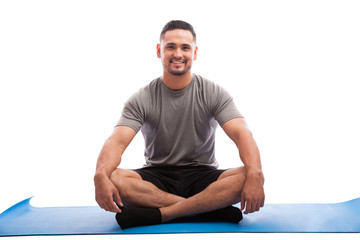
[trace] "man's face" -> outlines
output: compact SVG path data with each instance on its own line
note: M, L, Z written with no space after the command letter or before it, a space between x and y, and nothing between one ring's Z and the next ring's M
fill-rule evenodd
M175 29L176 30L167 31L163 37L162 41L157 46L157 55L161 60L165 71L171 74L180 76L186 73L191 69L192 63L197 57L197 48L194 43L192 34L189 30Z

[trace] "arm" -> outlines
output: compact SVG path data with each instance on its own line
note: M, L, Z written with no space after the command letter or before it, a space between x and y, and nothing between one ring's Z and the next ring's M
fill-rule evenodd
M136 132L131 128L124 126L117 126L114 130L111 136L106 140L98 158L96 168L96 172L94 177L95 189L96 200L100 207L108 211L115 212L120 212L121 210L116 206L115 201L119 206L123 206L120 196L117 189L114 185L110 180L110 176L120 163L122 155L125 150L136 134Z
M250 130L249 129L244 119L242 118L237 118L229 120L222 127L228 136L233 140L237 147L239 151L240 158L244 164L246 170L247 176L243 189L241 196L241 211L246 207L245 214L260 210L259 209L264 206L265 196L263 186L264 182L264 178L262 170L259 150Z

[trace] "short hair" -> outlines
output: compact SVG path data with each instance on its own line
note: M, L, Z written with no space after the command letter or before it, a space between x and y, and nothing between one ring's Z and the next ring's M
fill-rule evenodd
M173 20L169 22L164 26L164 27L161 32L160 37L160 41L162 40L166 32L169 31L177 29L181 29L190 31L192 33L194 42L196 43L196 34L192 25L184 21L180 20Z

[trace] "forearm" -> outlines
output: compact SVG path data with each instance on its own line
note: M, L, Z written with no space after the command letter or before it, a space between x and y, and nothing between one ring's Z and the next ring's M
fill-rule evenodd
M258 147L248 126L243 118L235 118L227 122L222 126L227 135L231 138L237 147L239 152L240 158L248 172L250 171L255 172L261 172L262 167L261 164L260 155Z
M239 140L237 143L237 147L239 151L240 158L242 161L248 173L255 174L261 174L262 176L262 166L260 157L260 153L257 145L253 137L251 132L248 130L240 134Z
M246 170L246 180L244 185L242 189L241 200L241 210L245 210L244 209L246 205L246 209L245 214L257 211L264 206L265 195L263 186L264 184L264 176L262 171L262 167L259 150L250 130L247 125L244 119L238 118L229 121L223 125L223 128L228 135L235 143L239 151L240 158L244 165Z
M100 207L108 211L115 212L121 212L118 206L123 206L120 195L118 190L110 179L110 176L119 165L120 164L122 155L129 144L135 135L136 134L135 130L125 126L117 126L114 130L111 136L106 140L97 160L96 170L94 178L95 190L95 196L96 200Z
M120 165L122 155L125 150L134 137L136 133L133 129L125 126L117 126L114 130L111 136L106 140L98 158L97 163L95 177L95 181L99 177L110 177L111 173Z
M95 180L100 177L110 177L111 173L118 167L121 161L122 152L123 152L120 146L114 142L110 137L105 143L99 155L97 162L95 175L94 180Z
M230 134L236 145L238 149L240 158L244 165L246 169L247 174L247 178L253 178L262 183L260 184L264 184L264 176L262 171L262 167L259 149L254 138L252 133L249 128L244 119L240 119L233 122L240 126L239 131L234 131L233 135Z
M121 211L118 206L123 206L119 192L111 181L110 176L116 167L120 164L121 158L121 152L119 152L116 142L112 141L110 137L105 143L101 151L97 162L96 171L94 178L95 192L95 198L100 207L108 211L115 212L119 212Z

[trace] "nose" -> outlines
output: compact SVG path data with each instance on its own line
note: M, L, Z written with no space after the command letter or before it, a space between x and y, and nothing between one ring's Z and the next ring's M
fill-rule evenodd
M176 48L174 53L174 57L177 58L181 58L182 56L182 52L181 48Z

